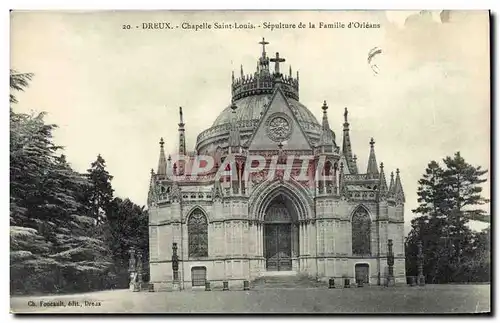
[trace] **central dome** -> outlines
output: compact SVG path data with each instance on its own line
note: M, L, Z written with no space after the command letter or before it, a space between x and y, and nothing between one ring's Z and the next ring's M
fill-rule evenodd
M236 112L236 122L244 121L259 120L266 107L270 101L271 95L265 94L248 96L235 101L237 107ZM299 122L303 122L318 125L320 125L314 115L302 104L300 102L290 98L286 98ZM232 112L231 105L229 105L221 112L214 122L212 126L213 127L219 126L225 124L230 123L232 119Z
M268 104L270 103L271 95L267 94L258 94L256 95L246 96L235 101L234 104L238 107L235 111L235 121L240 133L241 143L246 143L256 129ZM229 133L231 126L231 121L234 115L230 105L228 105L217 117L211 127L198 135L196 147L196 151L207 153L211 151L215 151L219 146L223 148L227 146ZM315 116L303 104L296 100L291 98L286 98L289 105L302 129L304 130L312 144L316 144L319 140L322 127L318 122Z
M314 115L304 105L299 102L299 74L293 77L291 65L286 76L280 70L280 64L286 60L277 53L274 58L268 57L265 48L265 40L259 43L263 45L261 57L257 61L257 68L252 74L245 74L241 65L240 77L236 78L233 71L231 87L232 101L237 107L234 114L230 104L218 115L211 127L197 136L196 151L206 153L220 149L228 148L229 133L234 121L240 135L240 141L243 145L247 144L258 125L277 88L281 90L289 106L283 106L283 109L291 109L302 129L312 145L316 144L319 140L322 127ZM274 71L270 71L270 62L275 64Z

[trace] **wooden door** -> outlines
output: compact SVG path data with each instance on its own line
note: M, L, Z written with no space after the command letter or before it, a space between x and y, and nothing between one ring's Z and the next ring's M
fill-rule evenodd
M369 268L368 264L357 264L355 267L355 276L356 282L360 280L364 283L362 284L369 284Z
M291 257L291 224L266 224L265 227L266 265L267 271L286 271L291 270L292 266Z

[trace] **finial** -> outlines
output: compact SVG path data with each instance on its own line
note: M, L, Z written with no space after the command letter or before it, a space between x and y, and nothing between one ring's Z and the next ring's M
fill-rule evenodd
M154 170L152 167L150 172L152 176L153 174L154 176Z
M357 156L358 155L354 154L353 159L354 162L356 162L357 158Z
M171 156L170 153L167 160L170 162L171 160Z
M345 107L344 118L345 123L349 122L348 121L348 111L347 107Z
M292 68L290 64L289 69L289 76L291 79L292 75Z
M394 172L391 172L391 181L394 177Z
M328 106L325 99L322 107L322 111L323 110L325 114L327 109L328 109Z
M283 146L283 143L281 142L279 142L278 146L279 150L282 150Z
M235 77L234 74L234 69L232 72L232 81L234 82Z
M340 169L342 173L343 171L344 166L343 162L340 162Z
M243 67L244 66L240 65L240 72L242 79L244 76Z
M380 164L380 169L382 170L384 167L384 165L382 161Z
M265 38L263 37L261 42L258 43L262 45L262 57L263 57L267 56L264 54L266 54L265 49L265 45L269 44L269 42L265 41Z
M161 136L160 141L159 143L161 148L165 147L164 146L164 141L162 137Z
M370 141L370 145L372 149L373 148L375 143L374 138L373 140L373 136Z
M299 71L296 72L296 78L298 82L299 79Z
M183 124L183 116L182 107L179 107L180 122L180 124Z
M400 171L398 167L396 170L396 175L398 176L400 173Z

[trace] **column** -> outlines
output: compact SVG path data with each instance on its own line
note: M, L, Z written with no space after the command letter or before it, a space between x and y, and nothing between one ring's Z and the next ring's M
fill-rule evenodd
M312 224L310 221L307 225L307 252L311 257L313 253L313 239L312 228Z
M309 250L308 249L308 242L309 238L307 234L307 224L305 221L303 224L303 228L304 246L304 255L308 255Z
M257 232L258 250L258 255L259 257L263 256L262 239L263 239L262 232L262 226L259 222L257 225Z
M299 256L303 256L304 254L304 224L301 222L299 222Z
M310 237L311 245L311 254L312 256L316 256L317 254L317 232L316 223L311 223L311 233Z
M226 257L230 254L228 254L227 235L227 229L226 231L227 222L222 222L222 228L221 232L222 238L222 251L225 257Z
M251 221L249 221L249 239L251 239L251 244L250 242L251 248L249 251L249 256L254 256L256 253L256 241L255 236L256 238L255 229L255 224Z
M243 163L241 163L238 170L239 172L239 194L243 194Z
M247 254L247 249L248 244L244 243L246 240L245 238L244 240L245 222L246 221L241 221L241 225L238 227L239 233L239 253L242 257L245 254ZM241 217L241 214L240 215Z
M423 273L423 263L424 257L422 251L422 242L420 239L417 243L418 249L417 259L418 259L418 284L420 286L424 286L425 284L425 277Z
M309 255L309 242L310 238L308 234L308 224L306 221L304 224L304 229L303 227L304 233L304 253L307 255Z
M255 256L259 256L259 252L260 244L259 240L258 223L256 222L254 222L254 232L255 246L255 250L254 252Z

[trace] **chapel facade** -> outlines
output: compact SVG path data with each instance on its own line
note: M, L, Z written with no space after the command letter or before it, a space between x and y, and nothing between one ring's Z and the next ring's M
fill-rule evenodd
M239 77L232 76L232 101L215 120L212 126L198 135L194 151L187 151L182 107L179 112L178 151L173 158L165 155L163 138L160 142L160 154L157 171L152 170L148 197L150 282L156 290L171 289L173 285L184 290L203 285L209 280L214 288L228 281L230 289L272 273L305 275L322 280L334 278L339 285L347 278L353 281L362 280L366 284L384 284L388 276L388 240L392 240L395 283L405 283L404 212L405 199L398 168L387 183L383 163L377 164L374 139L370 139L368 165L360 170L350 142L350 127L347 107L343 113L342 144L338 145L336 136L329 124L327 103L322 104L323 115L321 123L299 100L299 73L293 76L291 66L286 74L280 70L284 61L277 52L271 59L266 52L267 41L262 39L262 49L255 72L246 76L241 68ZM203 172L198 172L196 165L203 166ZM173 268L173 257L178 266Z

